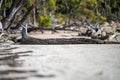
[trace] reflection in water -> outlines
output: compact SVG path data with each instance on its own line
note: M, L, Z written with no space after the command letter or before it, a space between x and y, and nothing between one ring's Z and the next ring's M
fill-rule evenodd
M30 56L30 53L32 53L32 51L29 51L15 52L13 54L12 50L14 50L18 48L19 47L11 47L10 45L6 45L0 44L0 80L27 80L27 78L32 77L39 77L37 78L41 77L39 78L46 77L54 77L54 75L46 75L38 74L36 70L32 70L22 69L22 66L24 62L24 60L18 60L18 58L28 56Z

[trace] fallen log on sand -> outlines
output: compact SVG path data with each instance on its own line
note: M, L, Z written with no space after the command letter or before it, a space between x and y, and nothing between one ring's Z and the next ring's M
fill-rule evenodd
M21 42L19 43L22 44L41 44L46 45L50 44L48 45L53 44L120 44L120 42L107 42L100 40L96 39L92 39L80 38L68 38L70 39L66 38L58 38L44 39L39 39L30 37L26 37L24 38L23 38L17 41Z

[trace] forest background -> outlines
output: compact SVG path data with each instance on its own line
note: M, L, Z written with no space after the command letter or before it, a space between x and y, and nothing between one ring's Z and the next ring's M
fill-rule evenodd
M22 24L26 21L30 24L36 26L40 26L44 27L48 26L52 24L52 22L50 18L51 15L54 15L57 20L62 24L67 25L71 24L73 22L81 20L86 20L91 22L92 23L100 23L100 24L106 21L112 20L117 21L119 21L120 13L120 0L0 0L0 18L2 23L5 30L9 30L9 28L14 27L14 29L18 29L21 25Z

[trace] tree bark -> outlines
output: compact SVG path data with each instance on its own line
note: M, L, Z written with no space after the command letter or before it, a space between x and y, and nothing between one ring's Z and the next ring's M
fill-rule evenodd
M1 0L0 3L0 9L3 2L3 0Z
M34 6L33 4L28 10L23 17L18 23L15 27L14 29L18 29L21 25L22 23L23 25L23 23L26 19L32 10L33 10Z
M33 25L36 26L37 25L36 22L36 5L37 1L35 0L34 2L33 15Z
M12 4L8 12L7 13L6 17L5 17L1 20L3 25L3 28L6 30L8 27L11 21L14 17L15 15L21 7L22 5L22 1L24 0L18 0L20 1L16 0L12 0Z

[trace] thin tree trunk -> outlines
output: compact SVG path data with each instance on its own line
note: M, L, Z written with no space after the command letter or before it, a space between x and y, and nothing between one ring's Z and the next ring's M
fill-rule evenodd
M8 32L8 30L11 26L13 23L15 19L15 15L10 22L10 23L6 29Z
M36 0L35 0L34 4L33 13L33 25L36 26Z
M0 9L3 2L3 0L1 0L0 3Z
M64 0L66 8L67 8L67 13L69 9L69 7L67 1L68 0Z
M18 23L15 28L16 29L17 29L22 25L20 24L24 24L23 23L26 19L32 10L33 10L34 6L33 4L28 10L23 17Z

